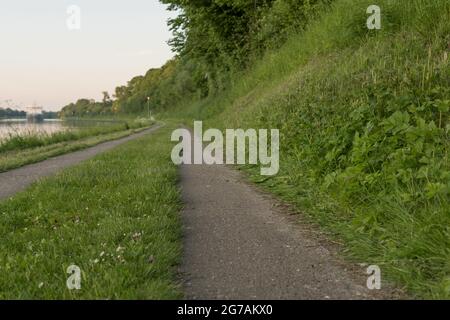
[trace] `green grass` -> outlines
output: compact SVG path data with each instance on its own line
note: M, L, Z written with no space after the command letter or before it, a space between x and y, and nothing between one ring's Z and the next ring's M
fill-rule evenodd
M176 278L176 266L179 262L181 249L179 212L180 208L179 191L176 185L177 171L170 158L170 128L166 127L155 133L133 141L35 184L27 190L6 201L0 202L0 233L2 237L0 244L0 299L173 299L182 297ZM66 269L73 263L82 269L82 289L78 291L69 291L66 286Z
M335 0L303 33L295 35L280 49L266 54L255 66L237 77L229 90L173 112L184 119L204 119L207 127L230 128L279 128L281 135L281 169L279 175L270 179L260 179L258 168L247 168L254 181L288 201L344 243L347 256L356 261L380 265L384 278L407 290L411 295L424 298L450 298L450 164L449 159L450 135L450 2L443 0L377 1L382 10L382 31L370 31L365 28L366 10L372 1Z

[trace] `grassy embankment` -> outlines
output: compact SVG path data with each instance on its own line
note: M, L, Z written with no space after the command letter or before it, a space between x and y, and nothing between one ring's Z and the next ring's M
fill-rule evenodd
M279 128L281 135L281 171L275 178L261 179L258 168L245 168L255 182L293 204L344 244L346 254L357 261L381 266L383 277L408 290L410 294L426 298L450 298L450 166L448 157L450 126L449 118L450 98L450 2L445 0L377 1L382 10L382 30L369 31L366 26L366 10L372 1L337 0L300 34L294 36L278 51L270 52L250 70L236 78L231 89L216 96L176 111L180 117L206 120L206 126L224 128Z
M182 297L175 278L175 266L179 261L180 252L179 191L176 185L177 175L176 168L171 161L170 126L157 132L126 144L75 167L65 170L56 176L40 182L9 200L0 202L0 233L2 237L0 244L0 298L27 299L170 299ZM69 291L66 286L67 268L74 264L82 269L81 291Z
M0 140L0 172L2 172L23 166L27 164L38 162L48 158L93 146L103 142L118 139L143 130L150 126L153 122L146 120L140 120L124 119L121 122L103 126L86 128L81 128L77 130L66 131L49 134L44 133L23 135L12 135L6 139Z

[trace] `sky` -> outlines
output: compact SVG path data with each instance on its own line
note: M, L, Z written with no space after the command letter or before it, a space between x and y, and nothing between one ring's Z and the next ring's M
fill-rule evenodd
M148 69L161 66L174 55L167 44L171 36L166 20L175 15L157 0L0 0L0 107L7 107L6 100L12 100L14 105L26 107L35 103L47 110L56 111L80 98L102 99L102 91L113 92L116 86L125 84L135 76L145 74ZM73 5L80 9L80 14L67 10Z

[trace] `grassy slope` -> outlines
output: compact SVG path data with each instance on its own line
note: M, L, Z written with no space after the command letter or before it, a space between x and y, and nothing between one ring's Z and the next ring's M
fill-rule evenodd
M450 3L444 0L428 1L395 1L381 0L376 3L382 8L383 30L370 32L365 28L366 10L372 1L338 0L303 33L294 37L280 50L270 53L252 69L235 81L232 89L220 95L178 111L179 115L186 118L205 119L210 126L226 128L279 128L281 132L281 172L276 178L261 180L257 168L247 168L255 181L294 204L345 244L348 255L362 262L380 265L384 276L422 298L450 297L450 167L448 159L449 141L450 70L449 61L450 35Z
M163 128L156 133L126 144L55 176L35 184L26 191L9 200L0 203L0 233L2 237L0 244L0 298L28 299L35 298L82 299L86 298L163 299L180 298L180 292L175 282L174 266L178 263L180 252L179 193L176 186L177 172L170 159L170 128ZM74 263L82 269L82 291L69 291L66 287L66 267Z

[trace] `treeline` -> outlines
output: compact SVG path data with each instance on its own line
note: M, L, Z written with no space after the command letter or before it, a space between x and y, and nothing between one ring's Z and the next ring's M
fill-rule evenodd
M7 109L0 108L0 119L3 118L25 118L27 114L25 111L16 110L9 108L5 108ZM58 112L47 111L43 111L42 113L44 118L47 119L57 119L59 116Z
M44 111L42 112L44 119L57 119L59 118L59 114L58 112L48 111Z
M26 112L12 109L10 108L5 108L7 109L0 108L0 118L22 118L26 117Z
M149 70L144 76L138 76L132 79L124 86L116 87L112 100L106 92L102 102L82 99L63 108L62 116L78 116L107 115L115 113L143 113L149 107L153 110L160 111L179 104L213 95L229 87L231 78L246 68L267 50L276 48L285 42L289 34L302 30L317 11L320 6L333 0L201 0L161 0L169 9L181 13L176 17L168 22L174 37L169 42L176 55L174 59L167 62L162 68Z
M64 118L73 117L85 117L103 115L112 115L115 111L113 107L113 102L108 92L103 92L103 100L99 102L92 99L80 99L76 102L68 105L63 108L60 113L60 116Z
M183 82L192 83L196 90L190 93L201 97L211 95L228 87L233 75L248 67L250 63L260 56L269 49L277 48L285 42L289 34L299 31L305 27L320 5L330 2L330 0L217 0L210 1L198 0L194 1L176 0L160 0L164 3L169 5L169 9L182 13L176 18L171 20L169 24L174 36L169 42L180 58L179 65L179 73L188 72L190 76L179 79Z

